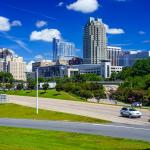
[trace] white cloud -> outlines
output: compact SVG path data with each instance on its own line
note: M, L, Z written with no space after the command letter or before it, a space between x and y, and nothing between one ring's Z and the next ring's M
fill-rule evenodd
M124 34L125 32L123 29L119 28L111 28L107 25L105 23L106 32L109 34Z
M28 72L32 72L32 63L36 62L34 61L29 61L31 62L27 63L26 68L27 73Z
M143 35L147 34L143 31L139 31L138 34Z
M11 26L22 26L22 25L21 21L17 20L14 20L11 24Z
M0 17L0 31L4 31L5 32L10 30L12 28L10 27L17 26L22 26L22 25L21 21L17 20L15 20L11 23L9 19L5 17L1 16Z
M150 40L147 40L143 41L143 43L148 44L150 44Z
M44 59L45 58L41 55L37 55L33 58L37 61L40 61Z
M61 34L59 30L55 29L43 29L45 30L37 31L33 31L30 36L30 40L33 41L38 41L39 40L47 42L52 42L53 40L53 38L61 39Z
M0 16L0 31L9 31L11 28L11 26L8 18L7 18Z
M57 6L60 7L64 5L64 2L59 2Z
M13 36L11 36L5 32L1 33L4 35L2 36L9 40L15 43L17 44L15 45L17 45L21 48L30 53L32 53L32 52L23 41L20 40Z
M27 47L25 43L23 41L19 40L14 40L14 42L16 42L19 46L25 50L30 53L32 53L32 51L28 48Z
M77 11L84 13L91 13L97 10L99 6L98 0L77 0L77 1L69 5L67 5L67 9Z
M42 20L36 22L36 27L39 28L43 27L47 25L47 22Z

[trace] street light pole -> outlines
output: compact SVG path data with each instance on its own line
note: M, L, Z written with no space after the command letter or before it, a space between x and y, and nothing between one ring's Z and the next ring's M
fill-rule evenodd
M37 89L36 93L37 91L36 96L36 114L38 114L38 102L39 104L38 100L39 102L38 97L38 75L39 77L38 72L38 67L36 71L37 83Z

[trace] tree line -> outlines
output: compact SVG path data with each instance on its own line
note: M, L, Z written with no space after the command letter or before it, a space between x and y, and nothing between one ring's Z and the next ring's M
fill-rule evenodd
M111 98L117 99L117 100L129 103L135 102L136 101L141 102L145 105L150 105L150 58L146 58L148 59L139 60L132 66L134 67L127 67L122 70L122 72L117 73L113 73L110 79L111 80L124 80L124 83L120 85L117 91L116 92L112 91L111 94Z

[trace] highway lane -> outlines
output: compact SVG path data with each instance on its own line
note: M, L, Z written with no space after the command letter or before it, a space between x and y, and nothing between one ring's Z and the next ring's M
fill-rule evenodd
M139 126L129 126L121 124L100 124L82 123L74 122L56 121L45 121L21 119L11 119L3 118L5 119L0 119L0 126L17 127L25 128L40 129L48 130L61 131L79 133L83 133L97 135L101 135L115 137L124 138L141 140L148 141L150 142L150 129L149 127Z
M142 112L143 116L140 118L136 119L132 119L120 117L119 110L120 112L121 106L117 106L100 104L89 103L72 101L64 100L59 100L47 98L39 98L39 108L49 110L64 112L74 114L96 118L102 119L109 120L113 122L120 123L135 125L146 125L150 126L150 123L148 123L148 119L150 119L150 111L148 110L141 109L140 111ZM8 98L10 103L13 103L31 107L36 107L36 98L34 97L16 96L10 96L9 94Z

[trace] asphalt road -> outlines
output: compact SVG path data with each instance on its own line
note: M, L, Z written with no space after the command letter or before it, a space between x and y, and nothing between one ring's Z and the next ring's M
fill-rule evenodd
M96 118L102 119L109 120L116 123L121 123L133 125L146 125L150 126L150 122L149 124L148 121L150 118L150 110L148 110L140 109L143 115L141 118L136 119L132 119L121 117L120 116L119 111L120 113L121 106L108 105L100 104L89 103L72 101L64 100L58 100L47 98L39 98L39 108L43 109L56 111L69 113L74 114ZM10 103L13 103L30 107L36 107L36 98L34 97L16 96L8 96Z
M150 142L150 129L149 127L137 126L125 126L121 124L96 124L71 122L55 121L38 121L34 120L18 119L0 119L0 126L17 127L25 128L40 129L49 130L62 131L80 133L84 133L88 134L101 135L115 137L125 138L141 140L148 141Z

